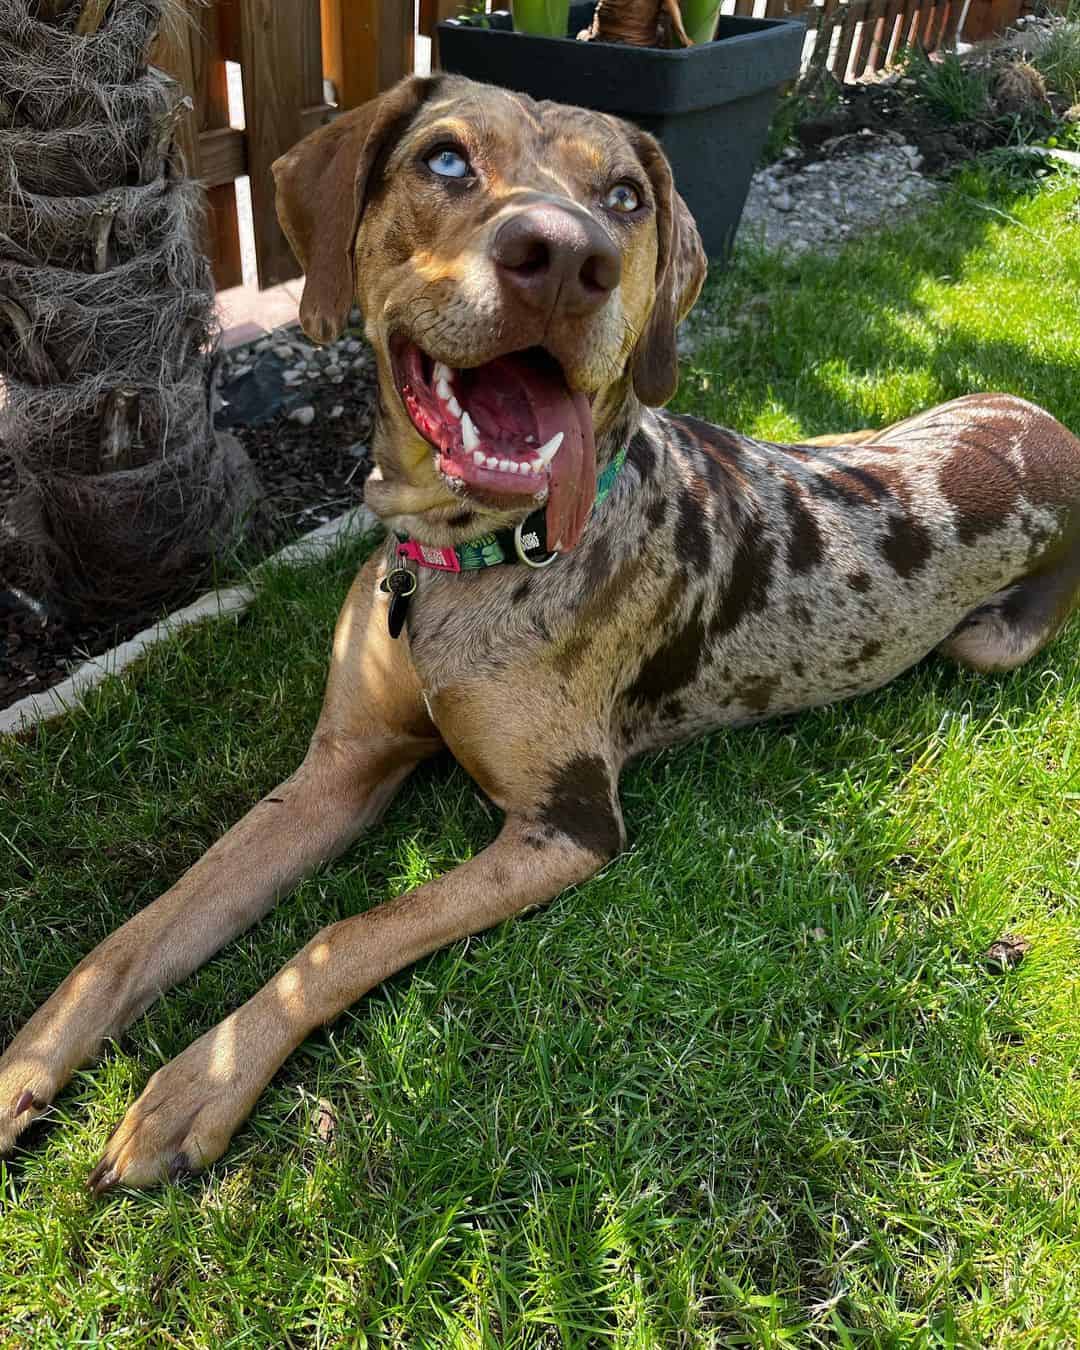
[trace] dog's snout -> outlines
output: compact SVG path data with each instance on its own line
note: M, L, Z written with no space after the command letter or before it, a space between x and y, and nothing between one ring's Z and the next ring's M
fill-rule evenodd
M621 271L620 255L615 245L601 225L586 214L549 203L520 210L500 225L492 240L492 256L502 283L531 305L548 310L556 306L564 313L586 314L599 308L619 283Z

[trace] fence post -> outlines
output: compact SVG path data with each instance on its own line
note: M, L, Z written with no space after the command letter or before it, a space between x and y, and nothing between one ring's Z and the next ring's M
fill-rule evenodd
M268 0L240 0L240 42L245 111L248 171L250 178L258 283L262 289L297 276L300 271L277 221L270 165L276 158L331 115L322 95L322 60L318 0L288 0L287 4Z
M373 98L405 75L412 73L414 66L414 25L411 5L400 0L321 0L322 51L324 69L336 88L338 105L342 110L355 107Z
M193 100L194 108L183 120L177 133L190 177L210 179L214 165L205 162L201 144L203 133L225 130L230 126L225 61L227 56L222 39L220 6L190 6L170 19L159 34L151 60L178 80ZM212 259L216 286L223 289L243 282L235 188L232 181L216 183L207 180L206 250Z

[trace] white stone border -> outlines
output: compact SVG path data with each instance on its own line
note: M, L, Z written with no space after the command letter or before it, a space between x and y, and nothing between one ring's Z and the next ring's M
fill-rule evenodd
M296 539L252 569L251 584L209 591L187 606L172 613L122 643L80 665L67 678L46 690L33 693L0 711L0 735L25 732L40 723L67 713L79 705L87 693L112 675L119 674L154 645L182 628L208 619L242 614L254 600L261 572L276 565L296 567L318 560L330 553L342 537L350 533L365 534L378 525L377 517L365 506L359 506Z

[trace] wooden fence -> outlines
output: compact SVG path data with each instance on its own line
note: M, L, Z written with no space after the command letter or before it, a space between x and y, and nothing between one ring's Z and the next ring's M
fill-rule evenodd
M188 24L160 36L154 60L184 84L194 103L180 136L191 172L206 183L208 195L208 245L219 287L238 285L242 279L240 228L235 180L249 178L255 260L260 288L296 277L299 271L275 217L270 163L304 135L342 110L361 104L416 68L419 39L434 39L436 22L461 11L464 0L212 0L209 5L192 0ZM741 16L802 18L808 26L804 65L827 69L842 80L854 80L884 68L900 49L917 45L931 51L953 46L962 20L966 37L984 36L1002 30L1030 7L1030 0L722 0L722 12ZM243 92L243 127L230 122L227 63L239 66ZM430 60L437 65L437 45L432 41ZM488 8L505 8L506 1L488 2Z

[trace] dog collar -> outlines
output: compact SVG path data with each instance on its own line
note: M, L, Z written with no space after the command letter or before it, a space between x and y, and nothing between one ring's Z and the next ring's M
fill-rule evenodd
M456 547L439 547L423 544L406 536L398 535L397 557L413 561L424 568L452 572L481 569L506 563L521 563L534 568L544 568L555 560L559 554L547 551L545 518L544 509L532 513L515 528L491 532ZM610 491L627 457L627 450L624 446L604 470L599 478L593 510L603 501Z
M544 509L532 513L515 528L491 532L456 547L438 547L427 545L397 534L396 557L402 561L380 582L380 588L391 597L388 616L389 634L394 638L399 636L405 621L411 596L417 585L416 576L406 564L410 561L429 569L455 573L520 562L532 568L545 568L557 559L557 552L548 552ZM628 450L624 446L599 476L593 510L607 497L626 460Z

